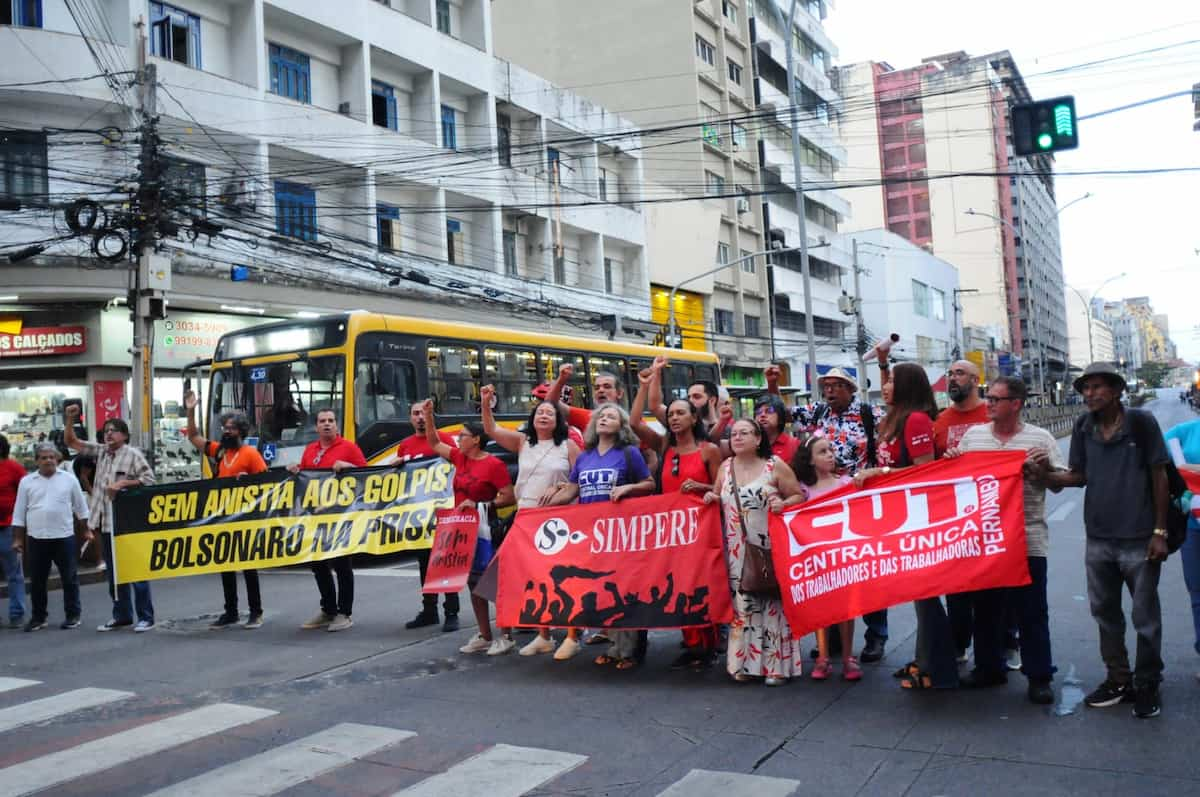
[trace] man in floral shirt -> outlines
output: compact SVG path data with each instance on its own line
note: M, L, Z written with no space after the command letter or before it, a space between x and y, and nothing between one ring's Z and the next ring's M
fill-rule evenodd
M876 466L875 431L884 414L882 407L863 404L857 395L858 387L854 379L843 368L832 368L817 380L824 401L792 409L797 433L809 434L819 431L832 442L839 466L846 475L854 475L859 469ZM877 662L883 657L888 634L886 609L864 616L866 643L859 657L862 662ZM770 365L765 371L768 392L778 393L779 367ZM840 635L832 634L831 641L840 639ZM869 407L869 412L864 413L864 406Z

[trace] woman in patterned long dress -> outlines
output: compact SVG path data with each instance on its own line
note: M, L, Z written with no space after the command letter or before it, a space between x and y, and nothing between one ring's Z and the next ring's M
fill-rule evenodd
M799 490L794 475L786 463L772 456L764 433L753 421L742 419L733 424L729 442L734 455L723 463L714 490L704 496L707 503L721 501L725 519L725 548L731 586L734 596L734 620L730 627L727 651L727 670L734 680L742 682L762 677L767 686L778 686L802 674L803 653L799 640L793 638L784 614L781 600L740 592L740 581L746 540L769 550L768 509L772 497L793 494ZM734 479L738 485L738 498L734 496Z

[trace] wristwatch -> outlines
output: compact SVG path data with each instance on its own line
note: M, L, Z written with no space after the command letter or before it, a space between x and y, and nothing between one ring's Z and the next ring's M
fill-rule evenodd
M1162 528L1155 528L1153 531L1153 535L1158 537L1167 538L1168 534L1167 530Z

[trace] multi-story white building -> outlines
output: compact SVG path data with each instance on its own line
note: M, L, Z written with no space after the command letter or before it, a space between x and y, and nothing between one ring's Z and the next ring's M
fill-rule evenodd
M818 370L841 363L847 346L853 350L854 336L837 304L846 278L849 274L850 252L839 243L838 229L851 213L850 203L832 188L839 169L846 159L837 124L840 99L828 76L838 50L822 28L828 5L822 0L805 0L798 5L791 34L799 103L797 124L801 145L800 180L804 187L805 225L809 251L814 334L816 339ZM792 248L799 246L800 227L795 192L796 184L786 60L788 2L764 0L755 4L751 30L756 54L755 94L761 114L758 122L760 173L764 193L761 205L769 247ZM777 358L790 366L792 384L805 385L808 361L804 287L799 252L788 252L773 257L774 320Z
M1146 347L1142 329L1141 319L1128 309L1124 301L1105 302L1103 307L1104 317L1112 330L1113 336L1114 359L1123 370L1127 378L1131 378L1146 361L1145 353Z
M359 308L543 330L596 329L602 315L647 319L649 290L642 197L642 145L635 125L492 54L490 0L341 0L184 0L171 4L134 0L94 3L37 0L13 4L13 24L0 24L0 159L3 163L0 245L3 317L28 329L80 328L79 344L0 358L0 424L66 396L96 395L95 384L127 379L131 331L123 301L130 284L129 258L121 256L135 222L124 209L141 176L137 71L144 60L157 69L157 85L144 93L156 106L164 189L160 252L171 260L169 310L154 352L163 396L179 394L177 370L184 361L210 355L219 333L263 319ZM70 231L66 203L94 200L82 210L82 225L95 227L82 235ZM232 267L246 280L231 284Z
M1096 303L1088 303L1083 294L1069 285L1065 294L1069 336L1070 368L1081 372L1091 362L1117 362L1113 329L1107 321L1096 313Z

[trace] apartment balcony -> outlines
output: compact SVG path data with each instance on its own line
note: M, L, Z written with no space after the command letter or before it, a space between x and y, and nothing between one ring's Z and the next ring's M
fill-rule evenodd
M838 309L838 301L842 293L842 288L840 284L814 277L811 279L813 316L845 321L845 317ZM776 295L787 295L790 307L799 312L803 312L805 292L802 273L788 268L774 267L774 286ZM820 257L825 250L818 249L810 257Z
M811 112L801 109L798 115L799 128L803 136L815 145L829 153L838 161L845 161L845 149L841 145L836 133L830 125L814 117ZM757 82L760 108L773 112L779 123L790 127L790 103L785 93L766 80L759 78Z
M821 258L844 269L850 269L852 261L851 253L841 244L837 233L806 218L806 228L809 250L818 251ZM789 204L785 204L772 196L766 197L771 231L783 232L784 237L783 242L785 247L793 247L798 245L799 220L788 196Z
M783 20L776 20L775 16L768 11L754 16L756 43L780 63L785 63L786 42L783 25L786 21L786 11ZM803 8L799 8L795 17L795 26L832 57L836 57L838 53L837 47L824 31L821 22L806 12Z
M829 186L835 180L832 176L823 173L815 168L801 163L801 175L807 195L830 208L843 217L849 216L851 211L850 203L834 191L824 188L814 188L814 186ZM763 168L773 173L784 186L795 187L795 175L793 159L790 151L790 147L786 150L771 140L763 138L764 161Z

